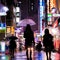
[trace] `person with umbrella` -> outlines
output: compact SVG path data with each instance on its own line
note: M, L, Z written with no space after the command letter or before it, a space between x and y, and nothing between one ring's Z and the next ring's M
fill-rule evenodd
M27 60L31 60L32 58L31 58L31 53L32 51L31 51L32 50L31 47L32 47L32 44L35 44L35 42L34 42L34 34L33 32L30 25L28 23L24 32L24 38L25 38L26 55L27 55ZM28 52L30 53L28 54ZM29 51L30 51L30 52ZM30 54L30 55L29 54Z
M11 57L14 57L14 53L17 45L16 44L15 40L18 39L17 37L12 34L13 35L8 38L10 39L9 46L9 50Z

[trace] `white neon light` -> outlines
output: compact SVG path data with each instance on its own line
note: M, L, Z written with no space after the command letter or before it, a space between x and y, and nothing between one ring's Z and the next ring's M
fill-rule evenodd
M0 16L4 16L7 15L6 12L0 12Z
M20 12L20 8L18 7L16 7L16 12Z
M53 17L60 17L60 14L53 14Z

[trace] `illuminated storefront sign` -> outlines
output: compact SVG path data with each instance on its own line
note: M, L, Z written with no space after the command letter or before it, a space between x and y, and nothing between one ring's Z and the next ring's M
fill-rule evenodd
M53 17L60 17L60 14L53 14Z
M50 0L50 10L54 7L56 7L56 0Z
M42 35L42 28L43 30L42 26L42 22L44 14L44 8L45 4L44 6L44 0L39 0L39 10L40 14L39 12L40 16L39 14L40 20L40 35Z
M52 13L51 15L49 12L48 17L52 17Z
M7 30L6 28L7 33L14 34L14 27L12 26L7 26Z
M50 23L52 16L52 14L48 13L50 14L46 14L48 15L48 20L47 18L48 22L49 23Z
M48 11L46 12L50 13L52 8L55 7L56 9L56 0L47 0L47 9Z

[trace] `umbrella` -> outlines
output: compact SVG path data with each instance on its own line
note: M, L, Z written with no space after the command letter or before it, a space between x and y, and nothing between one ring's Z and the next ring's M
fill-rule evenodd
M19 39L15 36L6 37L10 40L14 40Z
M28 24L32 25L30 26L37 24L31 19L24 19L20 21L17 25L18 26L26 26Z

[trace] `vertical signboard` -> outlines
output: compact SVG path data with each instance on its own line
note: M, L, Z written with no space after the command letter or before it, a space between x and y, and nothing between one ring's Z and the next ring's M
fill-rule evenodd
M4 39L6 31L6 23L0 23L0 41Z
M0 33L5 33L6 29L6 24L4 23L0 23Z
M39 8L40 16L39 14L40 18L40 35L42 35L42 28L43 30L42 26L42 22L44 15L44 8L45 4L44 6L44 0L39 0Z

